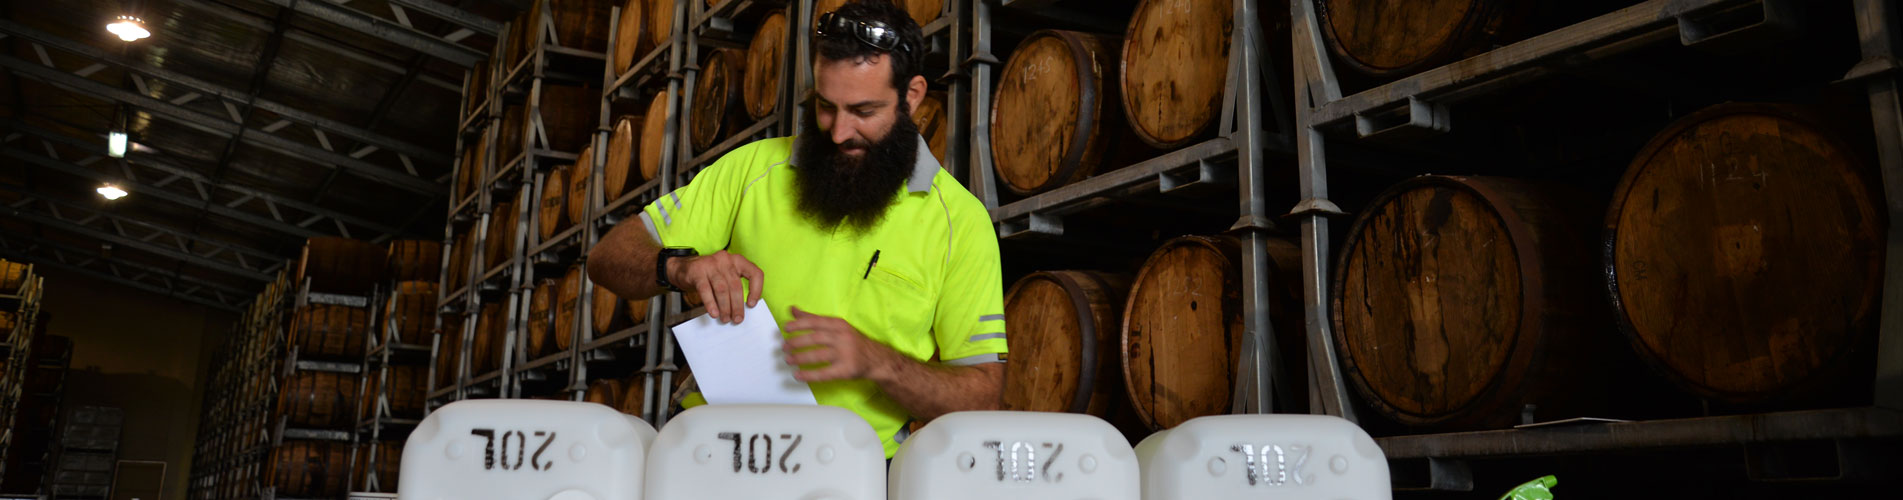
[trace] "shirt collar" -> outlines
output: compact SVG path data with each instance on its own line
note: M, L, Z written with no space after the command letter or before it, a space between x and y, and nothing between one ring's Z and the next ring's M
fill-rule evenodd
M930 149L929 144L922 136L915 135L917 142L917 150L912 172L908 178L906 185L909 192L914 193L928 192L932 186L933 180L942 166L933 155ZM788 162L797 167L801 162L799 155L799 149L797 143L789 157Z

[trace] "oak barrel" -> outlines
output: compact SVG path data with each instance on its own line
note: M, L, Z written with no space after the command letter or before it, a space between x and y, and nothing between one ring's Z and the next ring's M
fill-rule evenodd
M562 152L578 151L588 146L598 126L601 91L596 86L581 86L544 83L541 87L540 109L549 149Z
M483 59L474 63L470 69L470 77L465 89L465 112L473 113L487 99L488 95L489 72L488 59Z
M1125 33L1122 48L1121 92L1125 115L1133 132L1146 143L1159 148L1176 148L1207 135L1212 129L1219 115L1226 85L1232 33L1232 6L1226 3L1190 0L1144 0L1138 5Z
M385 440L374 443L366 443L359 449L355 477L352 485L353 491L361 491L395 493L397 489L404 440ZM368 483L368 475L371 470L376 470L377 484L375 489L371 489ZM376 451L376 463L374 468L367 465L372 448Z
M387 244L386 259L386 268L388 272L388 279L399 282L410 281L425 281L434 282L439 279L442 268L442 242L427 240L394 240Z
M945 149L948 135L946 102L947 94L942 91L931 91L925 95L911 114L921 136L925 138L930 152L942 166L946 166Z
M1337 347L1345 376L1374 410L1411 427L1480 428L1514 424L1527 404L1537 405L1536 419L1552 416L1574 417L1603 403L1592 388L1569 382L1591 381L1592 386L1612 386L1597 367L1615 365L1616 338L1609 334L1602 303L1592 298L1591 217L1597 205L1562 187L1501 178L1424 176L1404 181L1376 197L1352 225L1339 256L1332 307Z
M748 115L744 109L742 97L746 52L728 49L716 49L707 55L694 86L693 105L690 116L692 125L688 135L695 152L705 151L747 125Z
M649 103L640 131L641 137L638 149L641 176L645 179L653 179L658 178L661 167L665 138L665 127L669 118L667 107L669 93L664 90L654 96Z
M651 298L642 298L638 299L630 299L624 302L628 312L629 320L632 325L638 325L646 323L649 318Z
M366 335L372 332L367 309L341 305L313 303L294 309L291 332L291 343L297 347L299 356L304 359L323 359L330 358L359 359L366 354L365 347Z
M645 397L643 377L638 373L621 381L622 391L616 398L616 408L623 413L638 416L643 416L643 405Z
M625 115L617 118L608 142L602 174L603 204L609 203L619 198L631 187L645 181L642 177L630 177L630 173L638 173L633 166L635 159L635 144L640 131L641 117Z
M25 284L28 263L16 262L0 259L0 294L13 294L19 291Z
M743 79L743 98L745 110L753 120L765 119L773 114L777 107L780 95L787 29L787 18L781 11L775 11L763 19L754 33L747 51L747 61Z
M901 3L915 22L922 27L938 19L944 11L944 0L903 0Z
M384 319L393 329L389 330L394 337L387 340L398 343L425 345L428 341L427 335L434 330L439 291L436 283L429 281L403 281L396 284L385 307Z
M488 227L485 236L485 257L479 273L485 273L511 259L518 241L517 228L520 213L514 203L518 196L512 194L505 196L499 196L490 215Z
M614 4L611 0L548 0L547 13L555 29L553 43L563 47L601 53L606 53L610 27L604 21L609 18ZM531 41L541 35L542 22L532 24Z
M489 171L483 172L482 186L524 152L526 145L525 134L529 125L527 117L528 106L518 105L509 105L504 107L502 117L497 123L495 154Z
M623 391L623 382L618 379L600 379L590 383L588 388L584 395L584 401L608 406L620 410L619 401Z
M580 151L576 164L572 166L568 178L568 190L566 198L565 214L568 226L586 222L590 203L590 185L593 181L593 169L595 150L592 142Z
M385 274L385 253L375 245L366 241L337 237L315 237L307 240L301 252L296 279L301 284L308 278L311 292L357 295L368 295Z
M1022 42L1006 64L994 97L990 120L993 162L1001 183L1012 192L1026 195L1041 192L1094 175L1108 160L1106 150L1118 138L1128 134L1123 115L1114 108L1121 103L1114 50L1118 42L1114 38L1071 31L1040 30Z
M1120 371L1118 336L1122 310L1131 281L1129 276L1089 271L1047 271L1032 274L1016 282L1006 294L1004 316L1010 320L1010 362L1005 365L1006 372L1002 403L1005 410L1086 413L1106 418L1114 406L1126 404ZM1002 320L993 325L1002 332Z
M474 378L499 369L501 365L502 347L506 333L506 310L501 303L489 303L482 306L476 322L474 336L471 343L470 376Z
M629 71L636 61L646 56L652 49L647 32L648 26L645 19L647 2L652 0L623 0L617 22L614 52L613 56L615 73L617 77Z
M528 356L532 359L550 353L552 347L551 338L553 317L551 304L556 302L555 292L558 280L545 278L538 280L532 292L527 321L526 347Z
M1168 241L1151 254L1133 280L1125 306L1120 343L1124 384L1140 420L1152 429L1167 429L1195 417L1228 413L1230 409L1245 329L1240 241L1232 237L1185 236ZM1284 370L1277 375L1285 379L1305 375L1302 308L1299 302L1300 249L1286 240L1271 239L1266 242L1270 286L1264 291ZM1305 383L1274 389L1299 401L1305 398Z
M1840 397L1857 386L1847 375L1867 382L1882 285L1886 215L1878 184L1858 150L1809 109L1782 105L1734 103L1710 107L1678 120L1653 138L1625 171L1604 221L1602 266L1617 321L1640 358L1694 395L1730 403L1775 403Z
M463 314L448 314L442 316L442 325L438 332L438 342L433 364L436 371L433 388L438 389L453 386L460 375L465 333L464 329L465 321Z
M628 312L623 309L624 303L612 292L595 283L592 287L591 304L591 323L595 336L599 337L629 327Z
M645 0L648 9L644 16L648 24L647 31L647 40L650 47L657 47L666 44L672 35L676 11L676 2L664 0Z
M358 375L312 370L299 370L285 377L277 407L278 413L286 417L286 426L298 428L329 429L350 427L355 417L354 403L358 400Z
M286 440L275 448L274 455L265 474L279 497L313 498L340 497L346 492L349 475L350 443L345 442L314 440Z
M573 169L573 165L565 165L553 169L545 174L538 204L538 234L543 241L552 237L567 226L568 176Z
M1388 80L1454 62L1521 39L1636 3L1631 0L1574 0L1566 2L1537 2L1506 0L1318 0L1314 4L1320 31L1339 76L1351 79Z
M460 203L474 194L482 182L488 150L489 139L488 134L484 133L479 135L463 152L462 161L457 172L455 198L451 203Z
M556 296L558 300L554 305L555 317L552 323L554 329L552 334L557 351L565 351L569 349L573 341L579 333L575 329L574 323L577 318L584 270L583 265L578 264L570 267L557 286Z
M388 367L385 395L392 416L399 418L417 418L422 416L426 394L425 379L427 367L416 365L393 364Z
M470 271L471 256L475 250L474 236L476 232L471 228L464 228L454 239L445 273L446 289L455 290L466 284Z

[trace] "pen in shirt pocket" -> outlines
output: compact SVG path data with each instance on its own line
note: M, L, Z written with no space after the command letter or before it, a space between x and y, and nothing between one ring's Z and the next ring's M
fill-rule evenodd
M862 280L869 278L870 271L876 263L880 254L880 250L875 250L870 259L864 275L862 276Z

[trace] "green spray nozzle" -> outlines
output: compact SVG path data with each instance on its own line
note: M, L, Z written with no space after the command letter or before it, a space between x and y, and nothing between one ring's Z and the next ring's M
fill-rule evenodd
M1553 500L1554 496L1551 491L1552 487L1556 486L1557 480L1555 476L1548 475L1517 486L1501 497L1500 500Z

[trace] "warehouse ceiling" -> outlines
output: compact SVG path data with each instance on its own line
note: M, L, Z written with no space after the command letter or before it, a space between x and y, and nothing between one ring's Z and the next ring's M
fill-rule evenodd
M28 261L220 308L236 310L257 293L310 236L343 236L381 242L409 238L440 239L465 72L491 48L503 20L520 7L498 0L0 0L0 183L0 257ZM140 16L152 37L125 43L104 29L120 15ZM108 132L126 131L132 144L123 159L108 157ZM110 202L94 192L107 182L124 188L130 196Z

